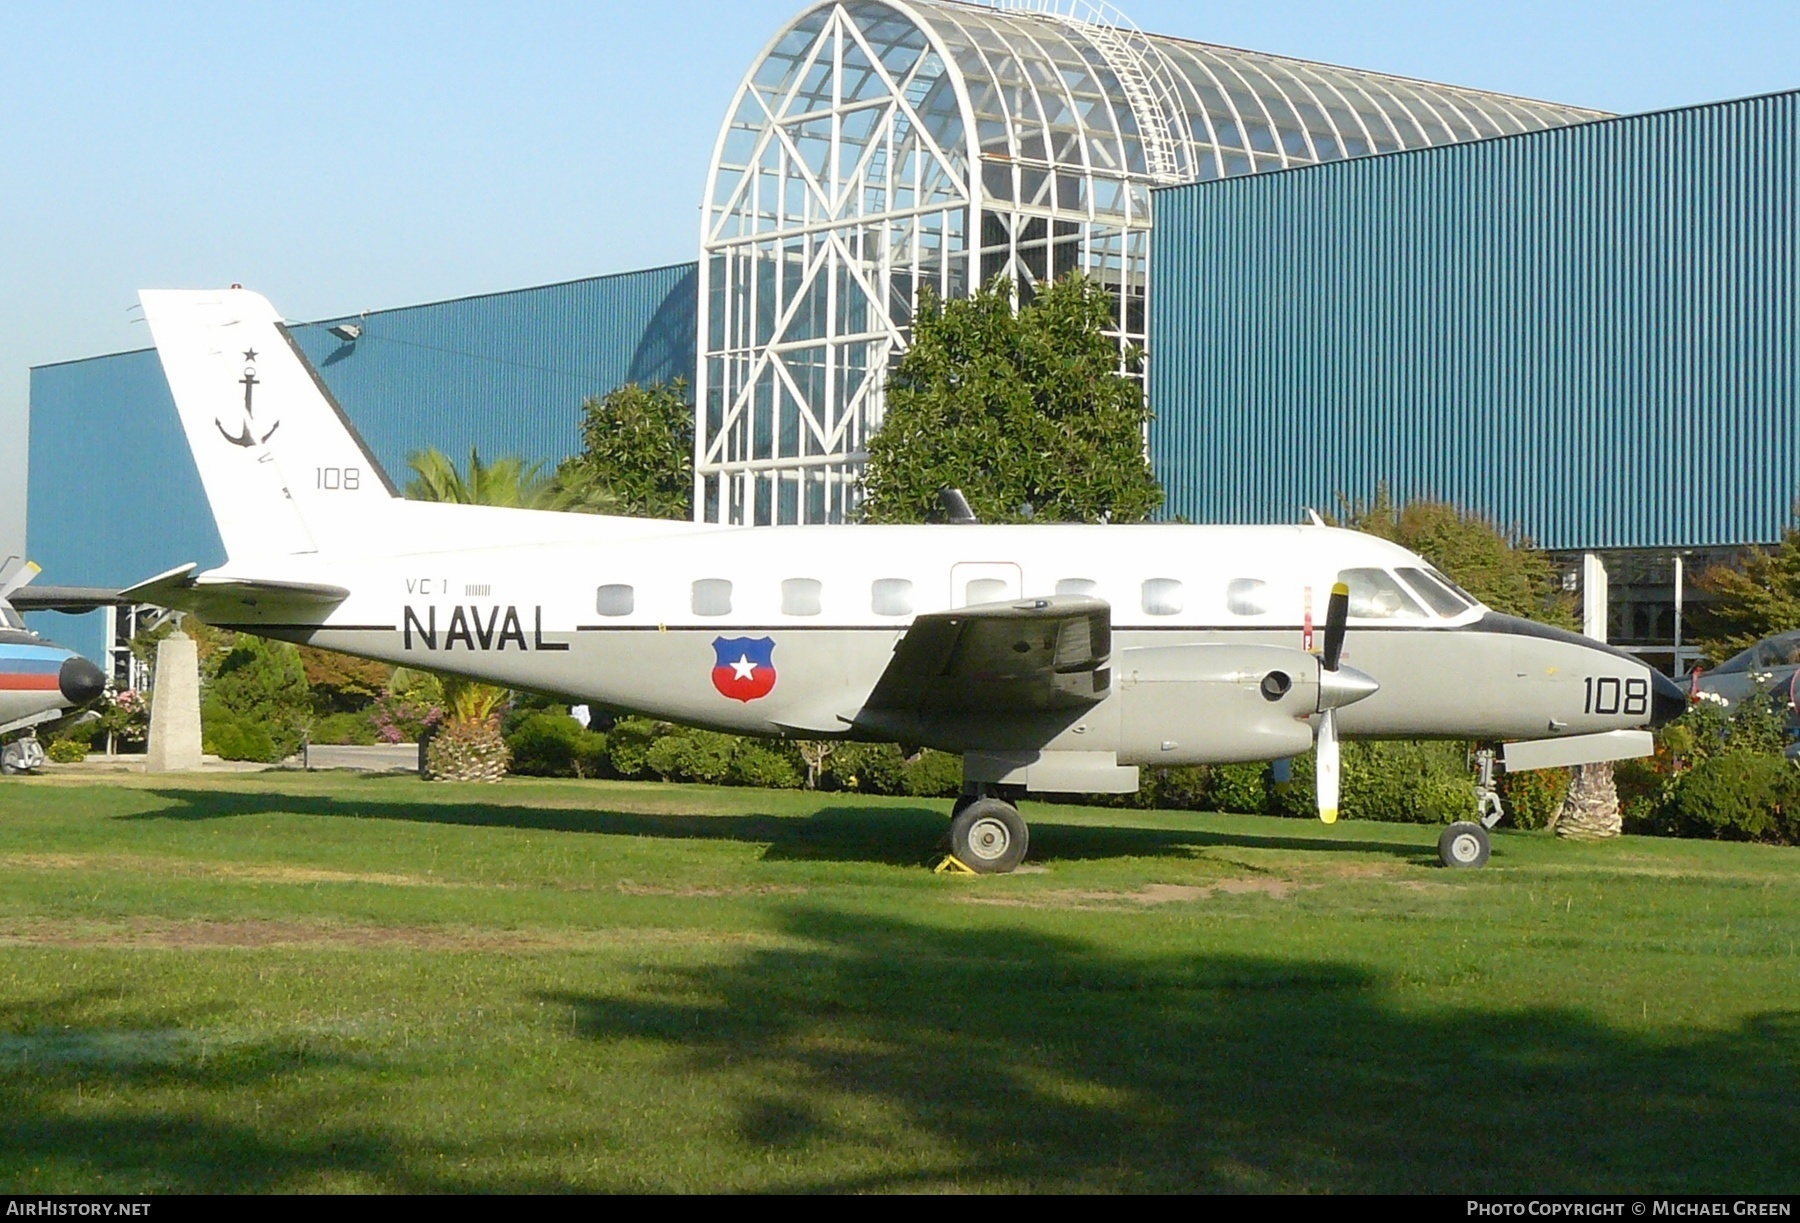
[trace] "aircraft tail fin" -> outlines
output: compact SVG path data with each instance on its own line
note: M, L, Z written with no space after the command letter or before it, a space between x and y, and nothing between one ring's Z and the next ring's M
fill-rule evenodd
M139 296L221 537L232 560L334 551L369 538L398 497L390 480L327 389L268 300L253 291L234 289L205 291L145 290Z

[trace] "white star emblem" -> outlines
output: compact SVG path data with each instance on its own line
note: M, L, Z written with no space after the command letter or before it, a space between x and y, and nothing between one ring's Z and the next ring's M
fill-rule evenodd
M731 664L734 673L733 680L745 680L754 678L755 664L748 660L747 655L740 655L740 659Z

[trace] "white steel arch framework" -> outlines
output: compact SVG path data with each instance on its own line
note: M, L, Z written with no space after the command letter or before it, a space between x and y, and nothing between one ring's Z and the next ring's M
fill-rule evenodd
M1591 111L1145 34L1107 5L1086 0L998 0L991 6L947 0L825 0L802 13L769 43L740 86L715 147L703 211L696 419L695 516L705 521L757 524L843 521L855 514L866 439L881 421L883 381L905 342L922 288L951 299L1004 275L1027 301L1044 281L1079 269L1112 291L1121 356L1144 344L1153 187L1516 132L1602 117Z

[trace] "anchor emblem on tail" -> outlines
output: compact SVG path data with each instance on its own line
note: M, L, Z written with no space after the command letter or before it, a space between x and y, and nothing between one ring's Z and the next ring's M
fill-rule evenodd
M224 439L232 445L247 448L266 443L280 427L279 419L270 425L266 432L257 438L253 407L253 388L261 382L257 379L254 364L257 354L253 348L244 352L244 377L238 381L244 386L243 421L239 432L235 434L227 430L223 423L215 417L215 425Z

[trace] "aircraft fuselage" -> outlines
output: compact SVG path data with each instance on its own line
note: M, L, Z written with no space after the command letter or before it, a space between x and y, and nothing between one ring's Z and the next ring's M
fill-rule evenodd
M1412 553L1365 535L1322 527L1062 526L714 528L676 525L643 538L605 538L610 520L590 519L594 539L528 544L537 522L556 517L560 535L574 532L567 515L485 511L479 521L484 534L514 529L522 542L416 554L334 558L326 578L353 593L317 624L250 615L240 627L406 665L446 671L717 730L773 736L899 738L952 750L1112 750L1122 764L1194 763L1281 755L1267 739L1229 734L1228 711L1185 700L1179 677L1149 665L1181 646L1268 646L1309 650L1331 586L1345 573L1372 575L1350 617L1342 661L1380 682L1381 690L1338 714L1343 735L1369 737L1539 738L1643 727L1668 706L1670 685L1640 661L1575 635L1500 616L1431 587ZM1105 599L1112 614L1110 693L1094 705L999 718L922 712L903 725L859 715L916 615L1070 593ZM283 572L305 578L304 558L292 557Z

